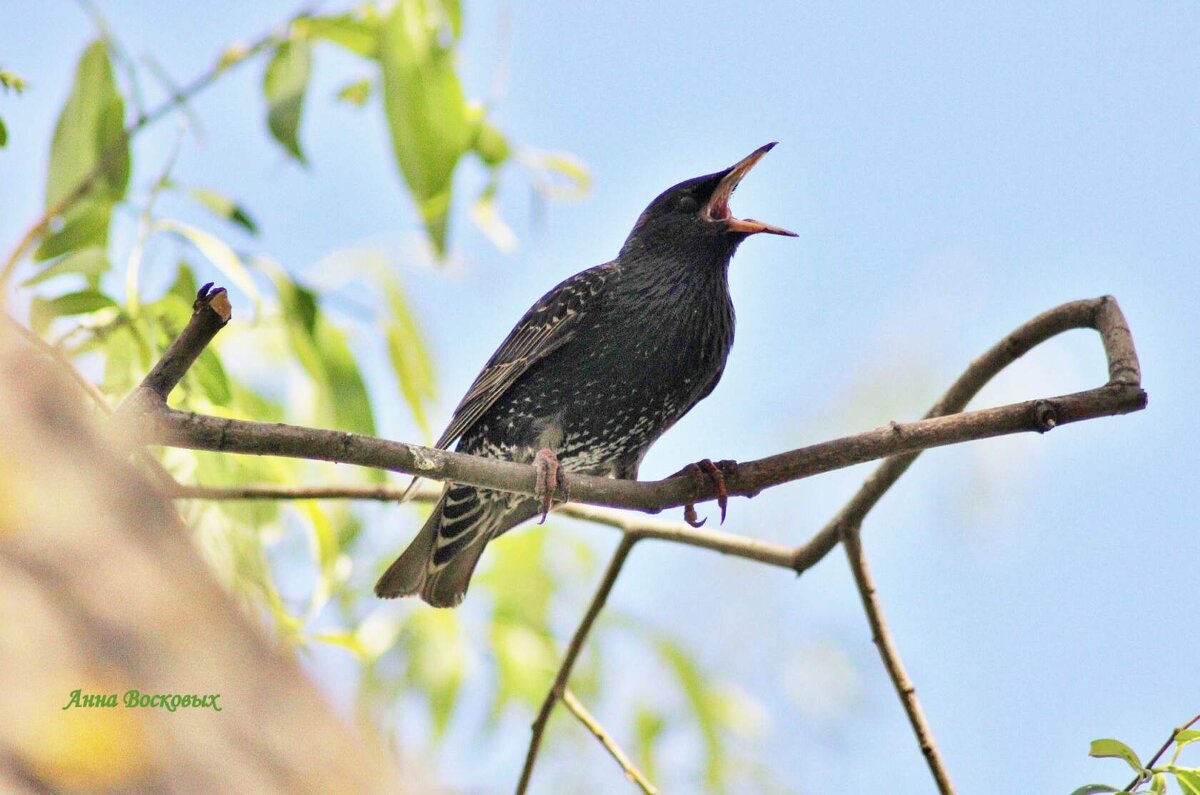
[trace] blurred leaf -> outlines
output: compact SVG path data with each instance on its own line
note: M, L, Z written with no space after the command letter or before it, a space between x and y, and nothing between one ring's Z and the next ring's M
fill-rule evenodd
M308 41L302 38L292 38L279 45L267 66L263 86L268 105L268 126L273 137L301 164L308 164L298 141L298 130L303 108L304 97L311 71L311 47Z
M359 55L372 59L377 57L379 21L372 7L366 6L365 13L357 14L349 13L333 16L299 18L293 24L294 29L299 35L322 39L338 45Z
M87 277L90 281L96 279L111 268L104 248L94 246L76 250L53 263L22 283L24 287L32 286L62 275L73 274L79 274Z
M670 640L659 638L657 642L659 653L672 670L690 706L698 728L701 734L705 751L705 779L710 789L719 790L723 788L724 764L720 735L723 711L718 695L711 689L705 677L687 652Z
M1125 760L1135 772L1142 772L1144 768L1137 755L1129 746L1115 739L1107 738L1092 741L1090 748L1089 755L1096 758L1120 758Z
M336 429L374 435L375 428L371 403L355 358L343 332L332 324L320 311L314 293L296 284L282 269L276 268L271 273L280 297L290 345L297 358L320 391L319 409L323 423ZM375 472L373 477L382 477L382 472Z
M552 199L565 200L577 200L587 195L591 188L591 177L585 165L576 158L568 154L559 152L525 152L521 158L533 169L535 186L540 193Z
M356 634L348 631L341 632L331 632L315 634L311 636L311 640L318 642L339 646L348 650L357 657L362 658L367 657L367 653L363 648Z
M393 279L386 284L388 308L388 320L385 331L389 357L402 394L420 429L428 438L430 431L425 407L435 398L435 380L427 349L399 283Z
M179 221L164 219L155 222L152 227L153 231L163 231L175 233L188 241L200 251L219 271L257 304L261 301L259 292L242 260L228 244L210 233Z
M72 88L58 120L52 142L46 193L46 208L53 208L74 191L81 182L103 164L104 169L92 193L101 193L111 201L119 201L124 195L129 178L130 160L128 141L124 133L124 103L117 89L105 44L97 40L85 50L78 63Z
M636 752L639 766L649 780L654 781L659 779L656 762L656 748L659 740L667 725L666 720L661 714L648 708L643 705L639 705L635 714Z
M548 534L545 526L536 526L508 534L489 547L490 565L485 571L475 577L476 582L491 590L494 595L494 620L526 626L546 636L550 636L549 607L556 585L545 561Z
M1186 745L1193 742L1200 740L1200 730L1194 729L1187 729L1178 733L1175 738L1175 743L1180 746Z
M4 123L2 118L0 118L0 148L4 148L7 144L8 138L8 134L7 129Z
M1157 795L1164 795L1166 792L1166 778L1162 773L1157 773L1152 776L1151 785L1151 792Z
M4 69L0 69L0 85L6 92L10 90L14 91L19 94L23 92L28 86L27 81L19 75L9 70Z
M123 397L135 386L139 383L144 373L140 365L137 342L131 329L124 324L114 329L103 337L104 355L104 372L100 388L105 394Z
M1101 793L1114 793L1121 792L1117 788L1103 784L1089 784L1078 788L1071 793L1071 795L1098 795Z
M191 197L217 215L242 227L251 234L257 235L259 230L255 221L242 206L223 194L208 189L194 188L187 192Z
M460 0L441 0L441 6L449 27L454 38L457 39L462 36L462 28L463 20Z
M335 566L340 550L337 537L329 518L320 502L313 500L305 500L297 503L296 507L307 515L313 557L318 567L318 580L313 592L310 605L310 615L314 615L324 606L333 590Z
M518 241L516 234L512 229L500 216L492 192L488 191L476 201L471 210L471 219L497 249L506 253L512 252L516 248Z
M559 655L552 638L524 625L501 619L493 620L489 634L490 645L496 660L498 679L492 715L494 721L511 700L529 706L536 706L540 704L552 679L559 661Z
M452 62L452 51L442 45L441 29L443 21L428 0L399 0L380 28L380 56L383 74L384 104L396 160L422 217L436 252L440 255L445 254L447 218L450 206L453 173L460 157L466 151L473 136L462 88Z
M1176 781L1184 795L1200 795L1200 769L1186 769L1178 768L1173 771L1176 778Z
M189 375L194 376L195 380L209 401L216 405L227 406L231 403L232 395L229 379L219 358L212 349L206 347L201 353L189 371Z
M403 629L402 640L408 665L406 678L427 696L433 720L435 741L442 737L450 721L467 666L468 642L465 636L457 613L449 610L421 610L412 614Z
M107 246L109 221L111 217L112 206L105 198L97 198L78 203L64 214L62 226L50 234L44 237L33 256L36 261L45 261L71 251L93 246L103 248Z
M328 392L328 401L332 410L333 428L371 435L375 434L373 411L363 378L345 333L321 315L317 324L315 338L319 354L323 362ZM381 477L383 472L376 472Z
M338 91L336 96L340 100L356 106L361 107L365 105L369 98L371 88L370 79L359 79L348 84Z
M35 296L30 309L30 324L32 329L39 334L44 334L52 320L59 317L86 314L108 308L116 310L118 305L109 297L92 289L62 295L50 300Z
M511 148L506 138L497 128L485 121L481 121L478 134L474 143L474 149L486 165L494 168L503 164L511 157Z

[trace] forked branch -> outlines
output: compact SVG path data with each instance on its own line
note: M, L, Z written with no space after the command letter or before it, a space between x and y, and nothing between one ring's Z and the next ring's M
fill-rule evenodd
M616 527L623 536L574 636L535 721L518 793L527 788L549 716L565 693L576 660L636 541L653 538L696 546L802 572L824 558L839 541L843 541L877 645L941 793L954 791L886 624L862 550L860 529L868 512L925 449L1020 432L1046 432L1064 424L1141 410L1147 404L1132 338L1115 298L1106 297L1063 304L1027 322L974 362L919 422L901 423L740 464L724 476L729 494L751 497L765 489L824 472L887 457L844 508L805 544L792 548L715 531L638 519L592 506L624 508L648 513L715 498L711 483L686 476L651 482L624 481L572 474L572 504L560 510L576 517ZM143 443L246 454L272 455L348 463L516 493L534 494L536 478L532 467L343 432L221 418L171 410L165 401L194 358L230 318L223 291L200 291L192 322L117 415L136 428ZM962 409L992 377L1039 343L1074 328L1092 328L1100 334L1108 366L1108 381L1095 389L969 412ZM372 487L363 489L250 486L225 489L184 485L174 496L217 499L281 499L303 497L394 499L397 491Z

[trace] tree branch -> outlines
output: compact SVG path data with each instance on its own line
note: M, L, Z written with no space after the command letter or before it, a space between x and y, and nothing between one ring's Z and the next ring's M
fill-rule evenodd
M1174 729L1168 738L1150 760L1146 763L1144 767L1147 771L1155 766L1158 761L1175 741L1179 734L1200 722L1200 714L1197 714L1186 723ZM1125 788L1125 790L1131 792L1150 776L1143 774L1138 774Z
M636 767L625 753L578 699L570 689L565 689L562 698L567 708L583 723L620 766L628 779L633 782L647 795L657 795L658 790Z
M565 691L571 672L585 641L609 594L637 538L626 534L619 543L585 614L568 647L566 654L552 685L543 702L536 718L532 725L532 736L523 769L515 795L524 795L528 786L547 722L554 707Z
M570 644L562 664L534 722L529 748L517 791L526 792L550 713L563 696L576 659L635 542L648 537L698 546L802 572L823 558L840 539L844 541L873 634L941 793L954 790L885 623L858 536L864 517L924 449L1019 432L1046 432L1064 424L1140 410L1147 400L1131 335L1115 299L1107 297L1064 304L1027 322L975 361L920 421L901 423L740 464L724 476L730 494L750 497L772 486L888 456L841 511L807 543L793 549L719 532L632 520L583 505L569 505L563 512L618 528L624 535ZM535 493L533 467L348 433L199 415L168 409L165 398L202 349L228 320L228 312L214 321L213 295L200 291L192 322L119 413L138 419L146 443L247 454L274 455L354 464L517 493ZM969 412L961 410L993 376L1039 343L1073 328L1092 328L1101 335L1110 377L1105 385L1081 392ZM622 481L576 474L571 477L573 501L650 512L715 498L713 484L686 476L651 482ZM392 499L396 491L261 487L217 490L183 486L176 497L237 498L343 496Z
M740 464L724 478L730 495L753 496L769 487L883 457L910 454L888 462L847 508L847 512L865 512L923 449L1020 432L1045 432L1059 425L1138 410L1146 406L1146 397L1137 382L1137 360L1115 300L1108 297L1062 305L1025 325L977 362L936 407L937 415L956 410L997 371L1039 342L1073 327L1094 327L1101 331L1114 380L1096 389L949 416L933 416L911 423L901 423ZM353 464L522 494L535 494L535 473L531 466L336 431L232 419L173 411L161 401L144 403L145 443L244 454L273 455ZM651 512L713 499L716 491L709 481L685 476L650 482L620 480L576 474L572 478L572 498L577 502ZM837 539L837 527L828 528L797 557L795 567L800 571L827 553ZM180 339L199 345L205 336L185 331ZM160 393L159 384L147 382L137 392ZM205 321L194 315L193 323Z
M842 537L842 543L848 558L872 633L872 640L876 645L906 713L941 795L953 795L955 790L916 695L915 687L909 678L901 660L896 646L884 618L874 582L869 570L862 547L859 528L847 528Z

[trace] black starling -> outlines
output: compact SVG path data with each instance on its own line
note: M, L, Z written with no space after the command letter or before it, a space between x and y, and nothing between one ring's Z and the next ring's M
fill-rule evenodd
M537 465L540 498L450 484L415 540L377 581L375 594L387 598L418 593L433 607L454 607L464 598L473 571L487 541L548 509L558 483L568 471L633 479L650 445L717 386L734 338L734 317L726 271L738 244L754 233L796 236L780 227L731 216L728 200L740 181L774 144L765 145L728 169L682 182L659 195L640 216L616 259L569 277L539 300L516 325L473 383L437 444L442 449L458 439L457 451Z

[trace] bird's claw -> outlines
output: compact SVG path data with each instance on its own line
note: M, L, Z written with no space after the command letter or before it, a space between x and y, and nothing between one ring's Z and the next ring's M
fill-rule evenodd
M569 489L566 471L561 468L556 455L552 450L545 448L537 453L533 462L536 472L536 481L535 488L536 496L541 505L541 517L538 523L543 525L553 504L555 492L561 487L564 495L564 501L569 501Z
M712 482L716 489L717 495L717 503L720 509L722 525L725 521L729 495L723 472L727 468L736 468L736 461L722 461L715 463L708 459L702 459L683 468L676 475L688 474L698 478L706 478ZM689 503L684 506L684 520L693 527L698 528L704 524L706 520L697 520L697 514L694 505Z

